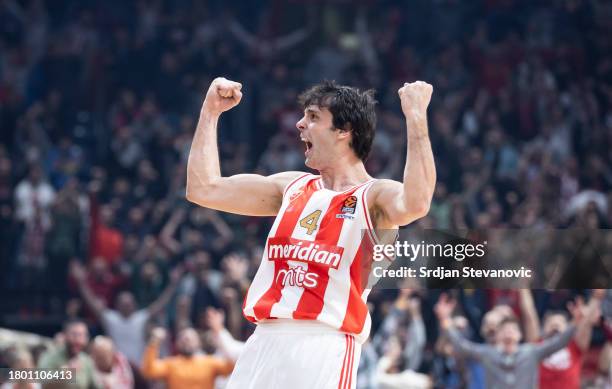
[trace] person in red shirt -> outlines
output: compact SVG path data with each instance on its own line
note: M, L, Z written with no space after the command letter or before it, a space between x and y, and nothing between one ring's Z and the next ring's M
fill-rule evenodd
M95 258L99 257L104 258L110 266L120 260L123 252L124 237L122 233L113 227L114 215L114 211L110 205L100 205L97 198L96 193L99 189L95 184L90 189L90 221L91 225L90 230L90 258Z
M578 324L574 337L567 346L549 356L541 362L539 371L540 375L540 389L579 389L583 356L590 346L592 328L599 320L601 313L600 309L602 296L599 290L595 290L587 305L579 298L575 304L568 304L568 309L572 310L577 309L582 310L585 319ZM541 341L564 331L568 325L567 314L563 311L550 311L545 314L542 330L542 339L526 339L530 341ZM528 313L527 321L531 321L535 325L539 325L537 316L534 310L533 314Z

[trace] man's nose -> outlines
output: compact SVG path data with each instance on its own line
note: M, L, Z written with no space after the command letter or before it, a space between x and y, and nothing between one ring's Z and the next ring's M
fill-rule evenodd
M304 130L305 128L304 118L303 118L296 123L296 128L301 131L300 132Z

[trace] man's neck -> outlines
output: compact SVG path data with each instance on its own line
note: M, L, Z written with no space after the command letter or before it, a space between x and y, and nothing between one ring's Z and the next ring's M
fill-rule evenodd
M368 174L362 161L353 156L344 158L340 158L327 167L319 170L324 188L336 191L343 191L367 181L372 177Z
M502 353L507 355L511 355L517 352L518 350L519 345L517 344L515 345L504 345L500 346L501 351Z
M76 357L80 354L80 352L74 353L73 352L71 348L67 345L65 345L64 348L64 352L67 358L68 359L72 359Z

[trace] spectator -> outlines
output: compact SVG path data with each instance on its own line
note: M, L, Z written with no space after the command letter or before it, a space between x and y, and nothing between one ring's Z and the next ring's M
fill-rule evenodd
M244 342L242 342L235 340L224 325L224 318L225 316L222 310L218 310L212 307L210 307L205 310L207 324L215 340L217 350L224 356L236 362L244 346Z
M28 177L19 183L15 189L16 213L17 220L22 224L24 230L21 247L19 251L18 262L26 279L38 276L48 266L44 250L45 246L45 235L51 225L50 208L55 198L55 192L49 183L44 180L42 170L38 165L31 167ZM33 281L29 281L28 285L35 285Z
M19 369L30 369L35 367L32 355L28 350L24 349L16 349L9 357L9 367L16 370ZM0 389L42 389L42 384L35 382L30 382L18 381L16 382L7 382L1 385L0 384Z
M95 365L96 371L102 386L105 389L130 389L134 388L134 378L131 367L127 359L123 354L116 350L111 339L103 336L96 336L92 342L90 350L91 356Z
M431 387L431 381L427 375L418 373L413 370L407 369L402 369L402 352L401 345L398 338L394 336L387 340L387 348L378 362L376 380L378 385L377 387L381 389L398 389L402 388L409 389L426 389Z
M591 340L593 326L597 324L600 318L601 311L600 307L603 296L602 290L595 290L588 304L583 303L581 298L577 299L577 305L574 309L581 310L584 317L579 323L576 329L576 333L567 346L549 356L543 360L540 366L540 379L539 388L548 389L562 387L569 389L579 389L581 385L581 371L584 353L588 351ZM539 336L527 336L526 341L535 342L545 340L565 331L569 324L564 312L548 311L544 317L541 340ZM539 328L539 319L534 311L527 317L534 327ZM523 291L530 296L531 292Z
M230 360L225 360L202 354L200 339L194 328L187 328L180 331L176 341L176 348L179 355L163 359L159 359L159 344L166 336L166 330L158 327L152 331L151 338L146 350L142 364L144 375L151 379L163 379L169 389L213 389L215 385L215 379L220 376L228 376L233 370L234 362Z
M85 302L100 322L105 331L116 345L118 350L126 356L130 362L137 363L141 360L145 345L146 325L150 318L154 317L162 311L170 301L176 289L182 273L182 269L176 268L172 270L169 283L159 297L151 305L138 310L133 294L125 291L118 295L116 301L116 310L110 309L94 294L85 281L86 273L83 267L77 262L73 262L71 272L77 282L79 290Z
M442 295L434 308L442 329L447 335L455 350L460 354L468 356L481 362L485 369L487 387L498 388L536 388L538 380L538 365L543 359L566 346L574 334L576 329L574 323L563 332L539 344L520 344L522 334L517 320L513 318L506 318L500 324L496 334L496 342L495 346L473 343L464 338L453 326L451 316L456 304L445 295ZM571 309L575 324L584 319L578 309Z
M100 190L100 183L94 181L90 188L90 205L90 251L89 253L91 258L102 257L111 264L116 263L121 257L123 251L124 237L123 233L114 227L115 212L109 204L99 205L96 192Z
M89 335L87 326L83 321L76 320L64 323L63 338L63 342L57 345L43 354L38 361L38 368L53 369L66 368L72 368L76 369L76 382L73 387L83 389L102 388L102 387L96 376L94 363L90 357L85 351L89 341ZM54 384L44 385L44 388L52 388ZM65 384L61 383L61 388L66 388Z

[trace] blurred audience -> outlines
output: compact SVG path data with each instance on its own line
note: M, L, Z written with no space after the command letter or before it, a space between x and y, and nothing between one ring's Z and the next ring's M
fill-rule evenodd
M142 366L143 374L147 377L153 379L160 379L165 381L168 389L213 389L215 385L215 379L219 376L228 376L233 371L234 361L215 357L204 354L201 348L201 342L198 333L192 328L185 328L178 332L175 346L178 355L161 359L159 357L159 343L165 339L167 334L164 328L159 327L152 330L150 341L145 352Z
M434 85L429 124L439 179L430 214L418 223L421 227L445 229L572 229L585 232L559 240L560 248L581 247L588 262L561 255L555 258L530 256L531 243L511 248L513 255L530 261L552 286L588 268L589 282L609 283L612 243L606 231L612 224L612 44L609 21L612 3L600 0L580 0L543 2L507 1L343 2L215 2L155 0L94 2L34 0L0 0L0 253L1 281L0 320L51 336L67 318L85 320L94 334L107 335L92 343L97 369L84 351L89 338L87 328L80 320L60 337L67 339L34 363L79 364L79 386L127 382L127 368L117 355L125 355L137 386L149 327L162 326L193 348L199 349L192 331L200 335L205 349L234 359L253 328L241 315L242 298L258 266L270 219L241 217L193 207L184 200L186 159L204 90L217 74L243 82L245 95L239 107L221 120L219 149L223 174L251 172L270 174L285 170L303 170L303 146L294 127L301 114L295 99L299 91L325 78L377 91L378 111L377 137L367 167L372 176L402 179L406 136L396 91L404 82L422 78ZM359 388L398 387L483 388L486 365L461 354L447 331L439 332L433 309L438 292L373 290L369 299L372 313L372 341L364 346L359 373ZM451 317L456 336L494 346L500 333L521 334L536 348L566 326L565 303L592 294L585 307L595 303L600 292L540 290L532 297L516 291L473 291L460 295L460 314ZM612 297L609 292L601 300L602 321L589 323L589 343L577 332L561 350L542 361L540 379L543 387L576 381L611 388ZM168 361L192 361L186 355ZM82 258L82 264L70 265L74 258Z

